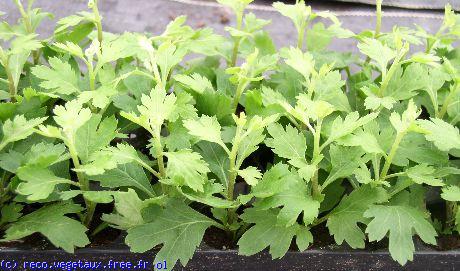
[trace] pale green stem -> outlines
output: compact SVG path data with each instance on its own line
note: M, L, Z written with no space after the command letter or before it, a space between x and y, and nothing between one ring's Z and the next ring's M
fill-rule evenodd
M9 91L11 102L16 102L16 97L17 91L16 84L15 84L13 76L10 69L7 64L5 67L5 71L6 71L9 83L8 84Z
M98 0L94 0L94 4L92 8L95 18L95 23L97 30L98 36L98 40L100 44L101 47L103 39L102 24L102 19L99 12L98 5Z
M4 67L8 80L3 80L6 81L7 81L8 85L11 102L15 102L16 101L15 97L17 93L17 90L11 70L9 66L9 59L0 46L0 58L1 62Z
M446 204L446 225L448 229L452 228L455 223L455 220L456 214L458 210L458 204L457 202L447 201Z
M306 27L305 25L305 27L301 27L298 32L298 36L297 47L298 49L303 50L305 37Z
M247 80L243 80L238 83L235 95L232 102L232 112L236 112L241 96L248 84Z
M34 31L32 26L31 19L28 12L25 11L23 6L21 2L17 0L15 0L16 5L18 8L22 17L24 22L25 28L28 34L34 34ZM37 65L39 61L39 56L40 58L39 52L35 50L36 51L32 51L33 60L35 65ZM28 11L30 12L30 7L28 7Z
M442 119L447 112L449 106L452 100L460 89L460 84L456 83L455 84L452 91L450 91L447 97L446 97L444 101L441 109L437 115L438 118Z
M380 35L382 22L382 0L377 0L376 5L376 26L374 36L376 38Z
M156 127L154 131L153 137L153 141L155 149L155 154L158 162L159 174L161 178L165 178L166 174L165 168L164 161L163 147L161 141L161 137L160 130L161 132L161 127Z
M97 204L85 198L85 203L87 211L86 215L83 221L84 225L88 227L91 223L94 213ZM75 169L79 169L81 166L73 140L65 140L65 142L67 146ZM86 178L82 173L77 171L76 174L82 191L90 191L89 182Z
M395 156L401 142L406 133L406 131L402 131L404 132L398 132L396 136L395 140L392 146L389 154L386 160L381 173L380 175L380 179L383 180L386 178L388 172L394 157Z
M240 43L241 41L241 37L235 37L234 40L234 45L232 53L232 57L231 59L230 66L233 67L235 66L237 61ZM243 13L242 11L241 13L237 14L237 29L240 30L242 29Z
M376 154L375 156L374 154L374 159L373 157L372 162L374 173L374 180L378 180L380 178L379 174L380 168L380 156L378 159Z
M242 127L238 125L233 144L232 149L229 156L229 168L228 175L227 194L226 198L230 201L234 201L234 188L236 180L238 168L236 164L237 155L240 143L242 139L241 135ZM227 210L228 224L232 224L236 218L235 208L230 208Z
M319 157L320 153L320 142L322 123L322 119L319 119L316 126L314 136L314 143L313 156L312 161L316 161ZM318 166L316 166L315 172L311 180L312 180L312 194L314 198L316 198L320 196L321 192L321 188L318 181Z
M400 64L400 62L402 58L405 54L405 50L402 50L398 55L392 64L387 74L384 74L384 76L383 81L379 90L379 97L383 97L390 81L394 74L398 68Z

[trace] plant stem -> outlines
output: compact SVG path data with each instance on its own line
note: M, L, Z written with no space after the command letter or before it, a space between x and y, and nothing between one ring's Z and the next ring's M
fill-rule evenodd
M320 139L321 135L322 119L319 119L315 128L314 139L314 143L313 156L312 161L316 161L318 158L320 154ZM318 181L318 166L316 166L315 172L311 180L312 180L312 194L313 198L317 198L320 196L321 192L321 188Z
M442 119L446 113L451 102L451 101L460 89L460 84L456 83L455 83L452 91L450 91L448 95L445 99L444 101L441 109L437 115L438 118Z
M90 91L94 91L95 89L95 84L96 76L93 69L92 68L92 64L90 68L89 66L88 69L89 81Z
M0 180L0 198L2 198L4 193L5 193L5 184L9 177L9 175L7 171L4 171L1 179Z
M99 12L98 7L98 0L94 0L94 4L93 4L92 8L94 15L95 19L95 23L97 30L98 36L98 40L101 46L103 40L102 23L102 19Z
M96 235L108 227L109 227L109 224L108 223L104 221L105 222L103 222L95 228L91 234L91 236L95 236Z
M307 29L303 28L300 28L302 29L299 29L298 33L298 37L297 48L301 50L303 50L305 35L305 30Z
M83 220L84 225L88 227L91 223L94 213L97 204L84 198L87 211L85 218ZM73 141L68 140L64 140L67 142L65 142L69 150L70 155L75 169L79 169L81 166L77 153L75 146L73 142ZM77 172L77 177L79 184L80 182L81 190L84 191L90 191L89 182L81 172Z
M238 169L236 163L237 154L241 140L241 135L242 127L238 125L237 129L233 143L233 144L229 157L229 171L228 175L227 194L227 200L233 200L234 194L234 186L236 181L237 171Z
M16 97L15 97L17 93L17 89L15 84L13 76L9 67L8 68L8 63L6 63L5 70L7 74L9 84L8 82L8 85L11 102L16 102Z
M161 138L160 129L162 128L157 127L154 132L154 138L153 136L155 151L155 153L157 157L158 163L159 173L162 178L163 178L166 176L164 163L163 154L163 147L161 142Z
M380 175L380 180L384 180L386 177L389 169L391 165L393 159L396 154L397 150L398 149L401 142L407 131L402 131L404 132L398 132L396 136L395 140L392 146L389 154L387 158L386 159L384 166Z
M227 187L227 197L226 195L227 200L232 201L234 200L234 188L236 180L237 174L238 169L236 163L237 155L239 147L241 140L241 134L243 127L239 125L236 132L229 158L228 182ZM229 208L227 211L228 224L232 224L236 218L236 210L233 208Z
M413 181L407 178L405 178L400 181L396 182L396 183L388 192L389 198L391 198L395 195L409 187L413 185L414 183ZM390 176L389 174L387 177Z
M400 51L389 69L387 74L383 74L383 80L381 86L379 90L379 97L383 97L390 81L400 64L400 62L403 56L406 54L407 50L405 49L406 47Z
M374 180L376 180L380 179L379 173L380 169L380 158L377 158L377 155L374 155L374 158L372 160L372 164L374 172Z
M248 84L249 83L245 80L243 80L238 83L235 95L232 102L232 111L235 112L236 112L241 96Z
M318 219L314 222L312 223L312 227L316 226L325 222L326 222L329 217L329 213L328 215L326 215Z
M235 37L234 40L234 45L232 53L232 59L231 57L230 67L234 67L236 64L239 50L239 46L241 41L241 37ZM241 30L242 29L243 13L244 12L241 12L237 14L237 30Z
M167 176L166 175L164 160L163 146L161 142L161 125L160 127L156 127L152 132L154 148L155 148L155 153L158 163L158 167L159 179L163 179ZM167 193L167 187L162 183L161 182L161 186L163 194Z
M11 102L16 102L15 98L17 91L13 76L11 70L9 66L9 59L8 57L1 46L0 47L0 62L3 66L7 76L7 80L3 80L1 81L6 81L8 85Z
M16 5L18 8L23 19L25 28L28 34L34 34L34 28L33 30L31 19L28 12L26 12L21 2L17 0L15 0ZM37 65L39 63L40 53L36 50L34 51L32 51L33 61L34 65ZM28 9L30 10L30 6L29 5Z
M446 226L448 229L452 228L455 223L455 220L456 214L458 210L458 206L457 202L446 201Z
M382 22L382 0L377 0L376 3L376 26L374 36L374 38L376 38L380 35Z

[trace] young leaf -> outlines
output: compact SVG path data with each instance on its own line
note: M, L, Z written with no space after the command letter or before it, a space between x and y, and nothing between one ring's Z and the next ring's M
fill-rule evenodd
M262 173L256 168L251 166L241 170L238 170L238 175L242 177L246 182L248 184L252 186L258 185L257 184L262 177Z
M216 143L223 147L224 149L228 151L228 149L222 140L221 135L221 127L219 123L215 117L210 117L203 114L199 119L195 120L188 120L184 122L184 126L188 129L190 134L197 137L201 140Z
M70 64L56 57L53 57L48 60L51 67L41 66L36 66L32 68L32 73L37 77L42 80L39 86L45 89L51 94L64 95L69 95L81 92L78 83L79 79L76 73L72 68Z
M24 139L34 133L34 128L42 123L47 118L37 118L28 120L22 115L16 115L13 120L7 119L3 124L2 131L3 129L3 137L0 142L0 150L10 143Z
M16 203L5 204L1 209L1 212L0 225L3 225L9 223L15 222L22 216L21 212L24 206Z
M151 90L149 96L142 95L142 105L138 106L138 111L142 114L138 117L135 113L131 113L121 112L121 115L131 121L143 127L150 132L153 129L159 129L165 120L174 121L173 117L176 107L176 103L177 97L173 94L167 95L166 91L158 86Z
M75 140L77 130L90 120L91 116L91 111L87 108L83 108L83 106L78 100L73 100L68 102L63 106L59 105L55 107L54 112L55 116L54 117L55 122L61 127L62 135L63 136L73 141Z
M352 175L355 170L364 162L363 156L364 152L359 148L354 147L348 148L335 145L330 146L330 154L332 167L328 176L323 185L323 188L338 179Z
M296 5L290 5L280 2L275 2L273 5L274 8L284 16L290 18L293 22L298 32L301 32L306 26L307 21L309 20L312 15L312 11L310 6L307 6L303 0L299 0L301 1L296 1Z
M18 178L25 182L20 183L16 191L21 194L26 195L28 200L35 201L45 199L53 192L56 185L59 184L69 184L74 183L70 180L58 177L50 170L46 168L42 168L37 166L25 166L21 167L17 170Z
M390 121L392 125L398 133L405 133L408 131L418 131L418 127L415 122L418 117L421 113L421 110L418 110L413 100L410 100L408 104L407 108L401 115L396 112L392 112L390 116Z
M171 269L179 259L183 266L191 259L196 249L201 242L205 231L209 227L218 223L201 214L181 202L174 201L163 208L158 206L154 206L148 209L149 215L153 220L146 223L129 229L126 239L126 243L130 246L132 252L144 252L149 250L162 243L162 247L156 256L155 261L162 260L166 260Z
M253 255L263 250L267 247L270 247L269 253L270 253L273 259L280 258L284 256L288 250L292 240L299 232L300 225L296 224L291 226L279 225L276 223L278 214L276 210L270 210L262 211L255 208L245 209L244 214L240 217L247 223L252 223L256 224L253 226L243 234L238 242L239 250L240 255L248 256ZM305 238L304 236L299 238Z
M371 113L367 115L360 118L359 113L355 111L349 114L343 120L340 116L335 119L332 124L331 131L328 138L327 142L331 142L349 134L356 130L358 128L368 123L374 119L379 115L375 113Z
M184 185L189 187L196 191L204 192L203 185L206 180L206 175L209 171L208 165L203 161L201 156L198 153L192 152L189 150L183 150L176 152L169 152L164 154L168 159L168 165L166 170L166 174L171 180L175 185L182 186Z
M419 210L409 206L384 206L376 205L370 207L364 214L364 216L373 219L368 225L366 229L370 241L378 241L382 239L389 233L389 250L392 257L403 266L408 260L413 261L413 253L415 250L412 237L415 233L425 242L436 246L436 239L437 233L429 221L425 218L425 214Z
M392 59L396 57L397 52L393 50L379 41L375 39L365 38L362 42L358 44L358 47L361 52L366 55L377 63L379 68L382 72L386 73L388 64Z
M180 74L175 76L174 79L187 87L200 94L201 94L205 91L209 90L210 91L214 91L214 88L211 82L205 77L195 73L195 74L190 75L186 75Z
M298 175L291 173L289 177L281 185L281 189L272 196L263 199L255 205L259 209L266 210L270 208L282 207L277 216L277 223L286 227L292 226L296 222L299 215L303 214L303 222L307 225L313 222L314 219L318 217L320 204L312 198L305 183ZM265 177L261 182L261 183L267 180Z
M444 185L443 181L435 177L436 170L432 167L425 164L421 164L410 168L406 171L407 176L413 181L418 184L426 184L432 186L442 186Z
M145 224L141 213L142 209L146 206L142 200L140 200L138 196L134 190L128 188L128 192L118 192L113 194L115 201L115 207L116 213L112 214L104 214L101 219L110 224L114 228L126 230L134 227L140 225Z
M100 182L101 186L110 188L127 187L135 188L139 191L141 191L152 198L155 194L151 185L150 180L147 176L142 167L134 163L128 163L124 164L118 165L118 167L107 171L100 175L91 176L90 179L96 181Z
M451 185L449 186L447 186L442 189L441 197L446 200L448 201L457 202L455 201L460 201L460 188L459 186Z
M283 158L294 160L304 160L307 147L306 144L306 140L303 134L293 127L289 125L287 125L285 130L281 124L276 123L268 126L267 130L271 137L265 140L266 145L272 149L274 153Z
M82 161L87 162L91 154L107 146L117 135L117 121L114 116L106 118L101 121L102 117L99 115L94 114L93 116L76 131L75 142L75 147L79 156Z
M217 2L223 5L230 7L234 12L238 14L243 12L247 5L254 1L255 0L217 0Z
M326 224L331 234L334 235L335 242L340 245L345 241L353 248L364 248L364 244L365 236L357 223L366 223L367 221L363 214L373 204L385 202L387 199L386 191L382 188L373 188L369 185L365 185L355 190L349 195L344 197L338 206L334 208L330 214Z
M418 122L421 128L429 132L425 134L425 138L429 141L433 143L436 147L442 151L447 152L453 149L460 149L460 134L458 128L440 119L433 118L430 120L419 120Z
M65 216L65 214L82 212L82 208L78 205L62 203L44 207L30 214L26 215L21 218L5 231L5 236L3 241L17 240L37 232L47 237L54 246L61 248L70 253L74 252L75 247L84 247L90 243L85 233L88 229L75 220Z

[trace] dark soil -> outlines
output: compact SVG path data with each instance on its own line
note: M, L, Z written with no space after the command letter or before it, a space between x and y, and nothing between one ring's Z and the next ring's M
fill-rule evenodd
M234 249L237 247L236 243L235 243L230 235L226 232L222 230L215 227L211 227L206 230L203 240L204 243L209 246L213 248L221 250Z

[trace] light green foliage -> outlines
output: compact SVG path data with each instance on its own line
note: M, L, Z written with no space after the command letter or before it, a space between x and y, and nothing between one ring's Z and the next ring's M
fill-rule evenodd
M177 262L186 265L206 234L226 235L241 255L252 255L267 250L273 258L282 258L294 244L302 251L312 244L318 229L325 226L337 244L363 249L369 241L388 245L391 257L403 265L413 258L415 234L425 243L435 245L436 236L460 233L460 168L460 49L460 17L448 4L440 29L432 34L420 27L385 26L381 0L377 1L376 29L358 29L358 35L344 28L335 13L313 9L302 0L289 3L275 2L273 7L292 22L297 32L297 42L278 49L268 31L271 22L256 5L246 10L254 0L217 0L237 15L226 28L226 37L215 34L211 28L195 28L188 25L186 16L179 16L169 22L162 34L132 33L114 34L106 31L99 8L97 0L89 0L88 9L58 20L53 35L47 38L39 28L40 23L51 15L31 6L35 1L10 0L18 9L16 14L0 14L1 18L19 18L18 23L0 22L0 231L3 241L15 241L36 233L44 235L53 245L69 252L89 244L86 231L97 239L107 235L107 226L121 230L133 253L157 250L156 261L166 260L171 271ZM358 46L348 52L330 50L337 38ZM220 241L222 236L207 236ZM100 210L113 210L102 215Z
M268 132L272 138L265 139L265 142L268 147L272 148L274 153L280 157L292 160L304 160L307 147L305 137L300 133L293 127L289 125L287 125L285 130L281 124L276 123L269 126L267 129Z
M48 169L35 166L27 166L21 167L17 170L18 177L25 182L18 185L17 192L24 195L28 195L28 199L32 201L36 200L45 199L53 192L56 185L65 183L69 184L73 181L55 176L53 172Z
M142 210L147 207L149 203L140 199L134 190L128 188L128 192L119 192L114 194L115 202L115 207L116 213L112 214L104 214L102 217L103 220L108 223L113 227L120 229L126 230L145 223L142 217Z
M221 127L219 123L215 117L209 117L203 114L199 119L195 120L189 120L185 121L184 125L188 130L190 134L197 137L201 140L216 143L226 149L226 147L221 137Z
M37 232L43 235L49 239L51 243L57 247L62 248L68 252L73 254L75 247L83 247L90 243L85 233L88 230L82 224L64 215L80 212L82 209L80 206L72 204L66 204L62 203L48 206L40 209L21 218L11 227L6 230L6 234L3 240L17 240Z
M2 208L0 212L2 216L0 220L0 225L5 225L3 224L15 222L20 218L22 214L21 212L23 208L23 206L19 204L15 203L10 203L12 204L4 205Z
M372 217L373 219L368 225L366 229L370 241L377 241L383 239L389 232L389 251L394 259L403 265L409 260L413 260L414 245L412 237L416 233L424 242L435 245L437 233L429 221L425 217L424 213L412 207L406 206L384 206L376 205L369 208L364 215L366 217Z
M23 115L18 115L12 120L9 119L4 122L2 128L3 136L0 142L1 150L10 143L17 141L22 140L34 133L34 128L42 123L47 118L39 118L27 120Z
M191 259L195 250L200 243L207 228L216 224L214 221L199 213L182 203L178 202L172 202L164 208L156 206L151 207L147 210L149 217L153 218L153 221L148 221L144 224L130 228L126 237L126 241L133 252L145 252L162 243L163 246L156 256L155 260L166 260L171 269L179 259L183 266Z
M48 59L50 67L43 66L39 66L33 67L32 72L35 76L43 80L40 84L40 87L46 89L47 93L59 95L69 95L80 92L78 84L79 79L76 73L72 68L70 64L56 57Z
M431 142L439 149L442 151L449 151L452 149L460 149L460 136L458 128L440 119L433 118L431 121L427 120L421 120L418 122L421 128L427 131L425 135L426 139Z
M266 211L262 211L256 208L251 208L246 210L242 217L245 222L255 224L247 231L246 231L238 242L239 250L239 254L247 256L253 255L261 251L267 247L270 247L269 253L270 253L273 259L280 258L287 252L290 246L292 240L296 235L297 245L299 242L304 250L313 240L310 232L298 224L295 224L291 226L277 225L277 212L272 210Z
M274 178L264 178L260 181L260 185L267 187L276 185L277 182L279 187L274 190L274 194L268 197L260 196L261 200L256 205L258 209L265 210L278 207L282 207L279 212L277 218L277 224L286 226L286 227L294 225L299 215L303 213L303 222L307 225L311 223L318 216L319 202L312 199L304 182L300 177L294 173L286 171L287 176L283 176L284 182L278 183L280 179ZM266 182L272 182L270 183L264 183Z
M241 170L238 170L238 175L242 177L246 182L248 184L252 186L258 185L257 184L262 177L262 174L257 168L253 167L249 167Z
M203 185L206 180L205 174L209 172L208 165L203 161L201 156L197 153L185 150L180 151L164 153L168 159L167 175L175 185L181 186L185 185L190 187L195 191L199 191L203 192Z
M396 57L396 52L376 39L372 39L368 38L369 39L364 39L362 43L358 44L358 47L361 52L369 57L374 61L375 61L381 71L386 73L388 64L392 59Z
M387 199L387 195L384 189L380 188L373 188L369 186L363 186L359 189L355 190L349 195L344 197L338 206L332 210L327 221L327 225L337 244L342 244L344 240L353 248L364 248L364 244L365 236L358 223L367 223L367 220L364 216L364 212L373 204L385 202Z
M101 186L111 188L126 187L130 187L147 194L148 195L153 197L155 194L150 183L148 176L144 171L142 167L136 164L132 163L128 163L126 164L122 164L113 169L107 170L103 173L99 175L91 176L92 180L100 182Z
M229 7L232 8L235 13L242 13L247 6L249 4L253 2L255 0L217 0L217 2L221 4Z

